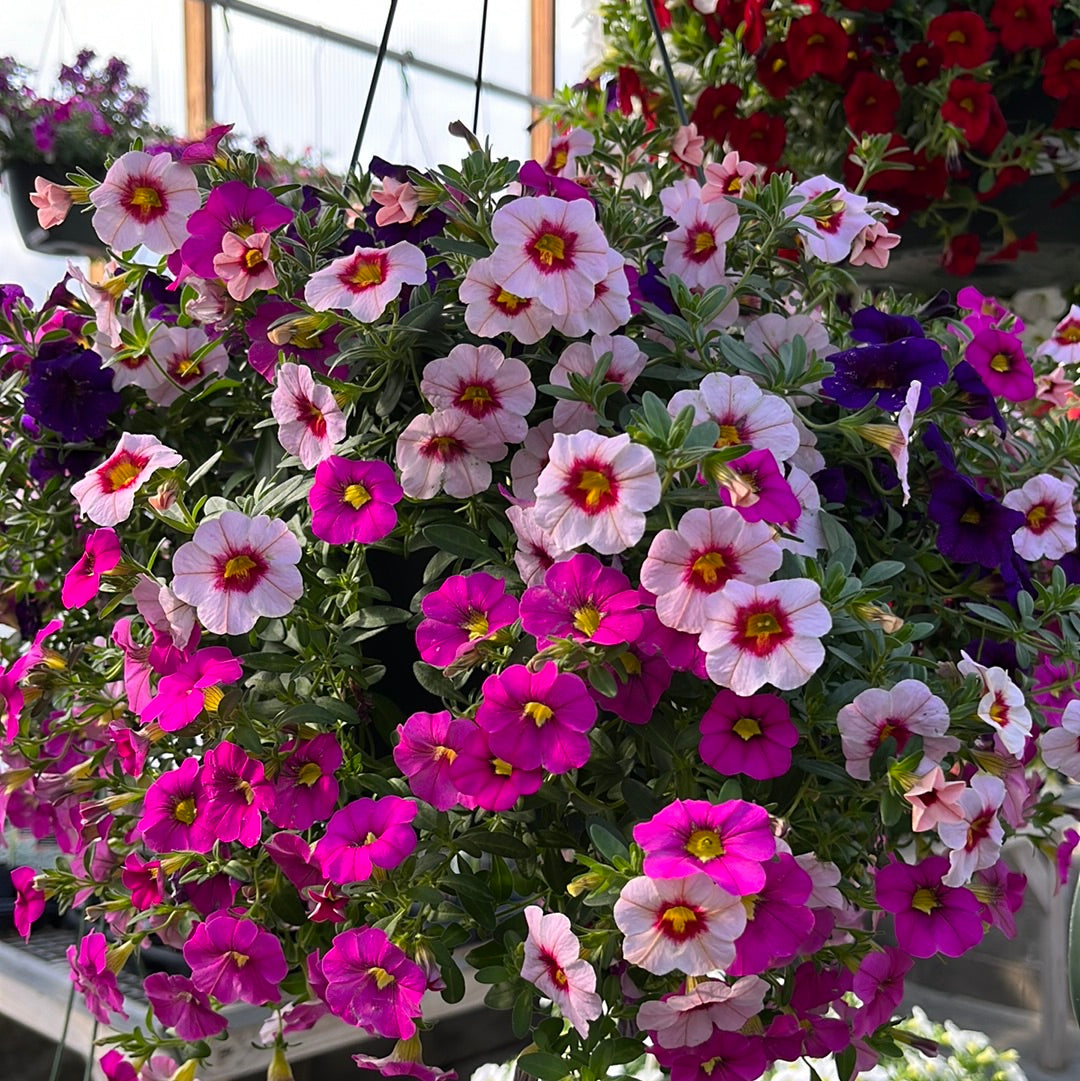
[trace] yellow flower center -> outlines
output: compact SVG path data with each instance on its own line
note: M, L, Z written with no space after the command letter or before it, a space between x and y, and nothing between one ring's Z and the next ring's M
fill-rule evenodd
M220 704L224 696L224 691L219 685L214 685L203 689L203 707L206 712L211 713L217 713Z
M748 741L757 736L761 735L762 730L757 720L752 717L746 716L737 720L732 729L743 741Z
M145 186L136 186L130 197L130 206L144 210L157 209L163 206L159 192L154 188Z
M480 385L472 385L465 388L460 395L460 401L469 403L473 402L490 403L494 401L493 397L487 387Z
M703 863L724 854L724 849L720 837L715 831L708 829L698 829L691 834L686 843L686 851Z
M508 777L512 775L513 767L505 761L495 756L491 761L495 774L504 777Z
M189 798L178 801L173 810L173 815L174 819L187 825L191 825L194 821L196 816L196 809L194 800Z
M349 280L351 284L362 287L368 287L379 284L383 281L383 273L381 264L377 261L359 262Z
M457 752L453 749L449 747L441 745L436 745L433 750L433 760L437 762L442 760L446 760L448 764L453 762L457 756Z
M989 363L990 368L996 372L1001 373L1005 373L1009 371L1011 366L1010 359L1005 353L997 353L991 359Z
M696 558L691 567L692 572L708 585L715 585L718 577L718 572L727 566L722 552L712 551L703 554Z
M745 910L748 921L752 921L755 917L756 909L756 905L759 895L748 895L740 898L741 903Z
M495 299L495 304L501 308L511 313L515 312L517 308L528 303L526 299L502 289L501 288Z
M176 376L181 379L192 378L197 378L200 373L200 361L190 357L181 358L176 364L175 371Z
M373 499L370 493L362 484L354 483L346 486L342 494L343 501L355 509L360 509Z
M577 489L586 493L585 502L588 507L597 507L603 497L610 495L611 491L611 484L608 478L603 472L587 469L582 471Z
M246 269L251 271L264 264L266 261L261 251L256 248L249 248L245 250L243 257L243 263Z
M733 425L728 424L724 425L720 425L720 434L715 444L716 448L737 445L742 442L737 427Z
M306 787L310 787L314 784L323 776L323 772L320 766L314 762L306 762L300 769L297 774L297 779L298 783Z
M548 267L553 266L556 261L561 262L565 261L565 243L563 238L551 233L544 233L534 242L533 249L541 263Z
M561 148L554 151L551 156L549 172L557 172L566 166L568 158L568 153L565 148Z
M125 456L114 464L105 469L105 479L111 493L128 487L136 481L141 471L141 466L130 457Z
M483 637L489 633L489 622L486 615L482 612L473 610L470 611L467 619L463 625L463 629L467 631L469 640L472 641Z
M971 507L964 511L960 518L961 522L968 525L978 525L981 521L981 513L977 507Z
M587 637L593 637L600 624L603 615L594 605L588 604L575 610L573 614L573 624L576 629Z
M548 706L542 703L535 701L528 701L523 708L523 714L532 720L537 728L541 728L550 720L553 715L553 710Z
M229 955L237 968L244 968L250 959L249 955L243 954L237 951L230 951Z
M699 921L697 915L692 909L685 906L677 905L665 910L661 917L662 921L669 924L673 933L680 936L685 933L688 926Z
M700 255L709 253L715 250L717 246L715 240L714 236L709 230L701 230L694 234L693 245L694 254Z
M937 908L941 906L934 891L925 887L920 889L913 895L911 903L913 908L925 914L929 914Z
M1067 325L1056 337L1056 341L1065 344L1076 344L1080 343L1080 322L1074 322Z
M630 676L636 676L641 674L642 667L641 663L637 656L629 652L620 655L618 660L626 674Z
M1047 507L1043 504L1038 504L1030 509L1026 515L1026 524L1033 530L1038 531L1043 525L1049 514Z
M782 633L783 628L773 613L764 613L757 613L748 617L745 628L745 636L756 638L758 646L765 646L771 636Z
M381 967L376 966L368 969L368 973L375 981L376 985L379 990L383 990L395 982L395 977L391 974Z
M250 806L254 801L254 793L250 783L242 779L236 782L235 787L235 791L242 795L246 803Z
M227 580L234 579L247 580L251 571L257 567L257 563L244 553L227 559L223 573L223 577Z

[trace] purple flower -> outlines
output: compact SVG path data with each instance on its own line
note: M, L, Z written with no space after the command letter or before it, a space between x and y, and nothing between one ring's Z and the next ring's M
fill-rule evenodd
M822 381L823 391L844 408L860 409L874 402L883 410L896 413L903 407L906 395L913 381L919 380L922 385L917 411L925 410L931 404L931 388L945 383L950 373L938 342L921 337L909 337L896 340L869 344L831 354L825 359L834 365L834 373Z
M208 997L196 987L189 977L158 972L147 976L144 982L144 990L156 1017L161 1024L174 1028L180 1039L192 1041L210 1038L225 1030L228 1024L225 1018L213 1010Z
M203 779L206 795L205 822L218 841L238 841L246 847L253 847L261 839L262 813L270 808L274 801L273 791L266 780L263 764L232 743L222 742L205 754L202 767Z
M97 353L62 342L63 350L45 347L33 362L25 389L25 409L30 416L68 441L81 442L97 438L105 433L109 425L108 417L121 406L121 396L112 389L112 372L102 366L101 358Z
M952 377L959 390L958 396L963 403L966 415L975 420L991 420L1004 436L1007 431L1006 423L991 392L976 370L966 361L962 360L953 368Z
M339 884L368 881L377 869L387 870L396 867L413 852L417 842L416 834L410 824L418 811L416 803L396 796L388 795L376 800L366 797L354 801L335 813L328 822L325 834L315 846L315 855L325 878Z
M1005 507L991 496L984 495L958 473L938 479L933 487L928 505L928 515L939 525L938 548L945 557L960 563L974 563L992 569L1010 561L1013 553L1012 534L1025 525L1024 514Z
M280 984L289 970L280 941L248 918L239 919L219 911L197 926L183 948L184 959L192 970L192 982L198 990L215 997L224 1004L241 1000L257 1006L280 999Z
M852 326L850 337L857 342L882 344L909 338L921 338L925 337L922 327L918 320L912 316L892 315L871 307L867 307L854 313L851 318Z
M781 776L789 770L792 762L792 749L798 742L798 732L791 720L789 708L784 700L772 694L759 694L743 698L726 689L721 689L700 721L699 752L703 761L725 777L740 773L759 781Z
M730 975L741 976L754 974L789 963L799 952L804 942L814 927L814 914L806 903L814 887L811 878L789 854L780 854L775 860L763 864L766 880L760 890L743 898L747 911L748 920L745 930L735 942L736 960L726 969Z

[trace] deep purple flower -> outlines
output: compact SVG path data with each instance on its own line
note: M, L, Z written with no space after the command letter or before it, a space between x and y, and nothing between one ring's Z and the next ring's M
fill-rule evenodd
M916 410L925 410L931 404L931 389L945 383L950 371L937 341L920 337L909 337L886 342L869 344L831 354L825 359L834 365L834 373L822 381L822 390L840 405L849 409L860 409L876 401L877 407L889 412L898 412L904 405L905 397L913 381L918 380L923 384Z
M214 1011L206 994L200 991L188 977L158 972L146 977L143 986L156 1018L163 1025L174 1028L179 1038L190 1041L208 1039L224 1031L228 1023L226 1018Z
M192 970L192 982L197 989L216 998L224 1004L241 1000L257 1006L280 999L280 984L289 970L280 941L248 918L240 919L220 911L197 925L183 948L184 959Z
M963 404L966 415L975 420L991 420L1004 436L1007 431L1006 422L997 406L994 396L978 373L967 361L962 360L953 368L952 377L959 390L959 398Z
M112 389L112 372L102 366L101 357L95 352L64 343L64 350L58 351L43 349L32 365L25 389L25 409L29 415L70 442L81 442L101 437L109 427L108 417L121 406L121 396Z
M857 342L882 344L907 338L922 338L926 336L918 319L910 316L888 314L872 307L866 307L854 313L851 318L852 326L850 337Z
M938 548L944 556L959 563L975 563L992 570L1010 561L1013 551L1012 534L1025 525L1023 512L1011 510L991 496L984 495L959 474L939 478L933 485L928 505L928 516L939 525Z

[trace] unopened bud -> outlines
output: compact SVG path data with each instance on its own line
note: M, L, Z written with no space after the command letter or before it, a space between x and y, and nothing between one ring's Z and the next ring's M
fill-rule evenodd
M603 886L603 877L596 872L591 871L573 878L566 888L567 892L573 897L577 897L584 893L591 892Z
M856 605L856 613L867 622L879 625L886 634L896 634L904 625L904 620L886 608L871 604Z
M177 1068L170 1077L168 1081L196 1081L197 1072L201 1061L193 1058L186 1061Z
M106 952L106 965L109 971L116 974L122 970L135 948L135 943L131 939L111 947Z
M160 484L155 492L148 500L150 506L159 513L163 513L175 503L176 497L176 483L166 481Z
M285 1055L284 1048L277 1044L273 1050L272 1056L267 1073L267 1081L293 1081L293 1074Z

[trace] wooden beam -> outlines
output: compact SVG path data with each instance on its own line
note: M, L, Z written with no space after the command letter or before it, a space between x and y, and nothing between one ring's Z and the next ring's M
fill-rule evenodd
M553 98L555 85L555 47L556 25L555 0L530 0L531 8L530 92L533 97L547 102ZM551 126L549 121L540 121L540 111L535 105L532 110L531 151L533 159L544 162L547 158L551 137Z
M186 121L188 137L197 139L204 135L213 116L213 59L212 36L212 4L197 0L183 0L186 97Z

